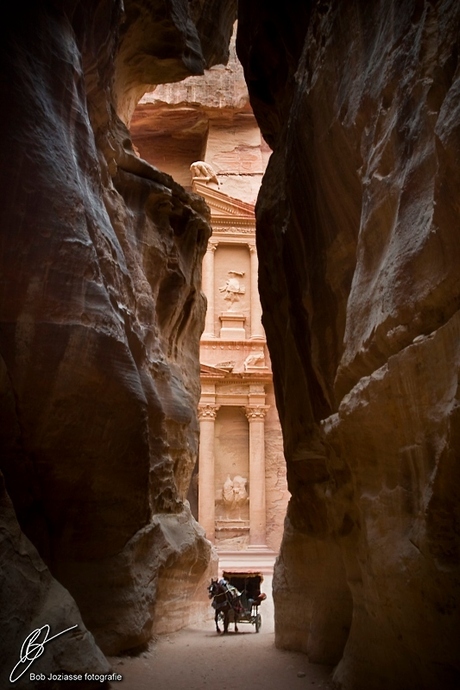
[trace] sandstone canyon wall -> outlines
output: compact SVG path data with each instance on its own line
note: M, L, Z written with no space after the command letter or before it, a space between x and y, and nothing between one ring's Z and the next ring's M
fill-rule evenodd
M291 498L282 548L274 579L277 645L306 651L312 661L336 663L335 682L347 690L428 690L460 687L459 605L460 445L459 384L460 346L460 245L458 241L460 176L460 73L458 64L460 4L452 1L358 0L253 4L240 0L237 47L245 72L254 112L273 152L257 205L259 283L283 432Z
M52 576L70 592L102 651L109 654L145 643L151 634L158 588L168 598L164 572L186 571L189 576L169 613L171 626L183 625L188 598L207 572L212 550L185 503L198 445L199 339L204 323L205 301L200 291L201 261L210 233L208 211L203 201L134 155L126 125L134 102L148 85L201 73L205 67L226 60L235 12L234 3L218 0L157 2L98 0L56 0L12 8L1 34L1 145L0 344L0 467L22 531L28 538L20 536L6 495L2 500L4 523L2 557L1 615L8 618L15 577L24 576L23 598L17 602L23 624L13 629L3 620L2 674L33 625L50 623L43 603L51 586L57 608L78 611L66 590L48 579ZM28 548L38 571L44 573L42 591L32 570L28 575L21 564ZM104 660L89 636L88 642L102 669Z

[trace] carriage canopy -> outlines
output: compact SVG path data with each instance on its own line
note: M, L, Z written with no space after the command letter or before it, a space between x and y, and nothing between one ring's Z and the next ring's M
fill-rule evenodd
M251 599L256 600L261 593L260 589L263 579L263 575L259 572L245 572L223 571L223 578L226 580L240 592L246 595L247 599Z

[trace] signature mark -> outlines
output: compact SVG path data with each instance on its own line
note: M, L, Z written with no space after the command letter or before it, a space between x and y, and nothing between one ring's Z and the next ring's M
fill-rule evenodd
M45 625L32 631L23 642L20 653L20 659L14 667L10 674L9 679L12 684L20 679L36 659L40 657L45 652L45 645L54 639L73 629L78 627L78 625L74 625L50 637L49 638L50 628L49 624ZM44 638L40 641L38 641L41 636L45 630Z

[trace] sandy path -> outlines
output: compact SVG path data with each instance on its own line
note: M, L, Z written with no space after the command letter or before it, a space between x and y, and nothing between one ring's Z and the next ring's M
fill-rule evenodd
M295 690L312 690L329 688L330 668L311 664L303 654L279 650L274 647L273 606L269 597L260 608L263 622L261 631L257 634L253 625L241 623L237 634L233 632L233 624L230 625L230 632L226 635L216 634L213 620L159 639L148 651L137 657L112 658L113 669L123 675L123 681L111 686L120 690ZM268 593L267 582L264 582L264 591Z

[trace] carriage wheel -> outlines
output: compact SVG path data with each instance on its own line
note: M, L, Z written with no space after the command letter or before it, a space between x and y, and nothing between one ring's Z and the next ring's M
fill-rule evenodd
M257 634L260 630L262 622L261 615L257 613L255 623L255 628Z

